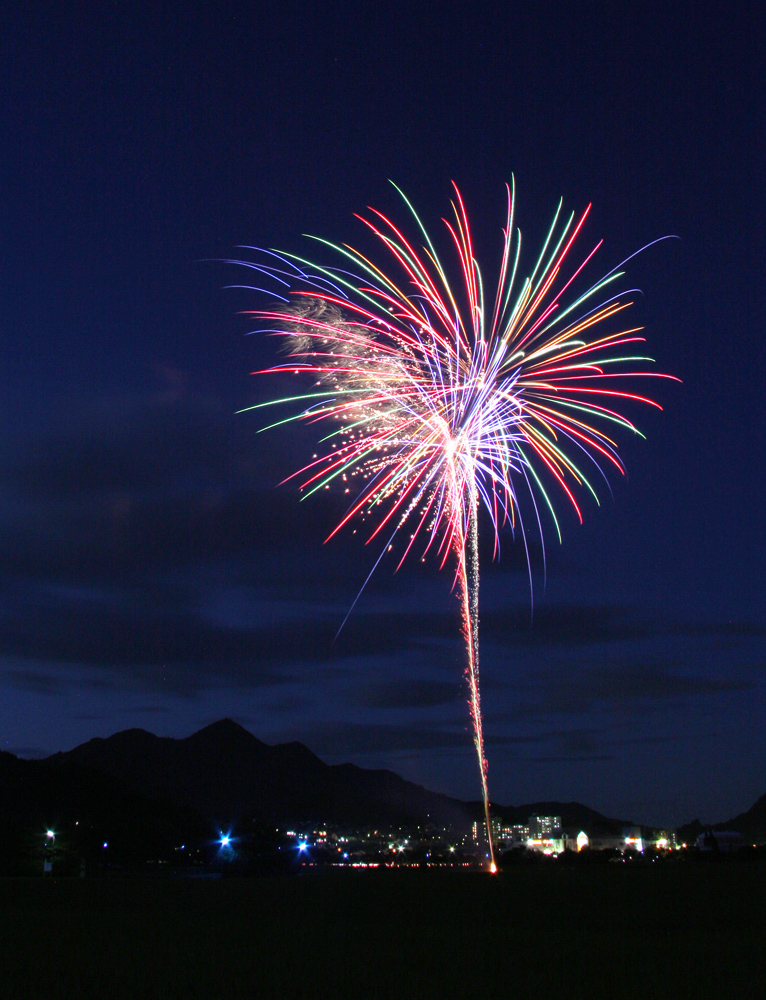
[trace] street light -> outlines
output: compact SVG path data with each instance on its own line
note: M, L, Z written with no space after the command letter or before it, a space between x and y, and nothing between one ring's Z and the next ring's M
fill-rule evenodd
M47 851L43 862L43 873L48 875L52 873L52 854L48 854ZM55 849L55 831L48 829L46 832L46 848Z

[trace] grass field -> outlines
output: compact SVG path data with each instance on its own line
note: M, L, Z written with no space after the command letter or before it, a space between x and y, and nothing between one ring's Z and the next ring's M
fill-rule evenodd
M147 879L0 879L0 997L4 1000L35 998L140 998L234 1000L241 998L524 998L684 998L725 1000L760 995L766 978L766 868L763 861L750 863L517 867L494 877L478 873L417 871L319 871L288 877L199 880Z

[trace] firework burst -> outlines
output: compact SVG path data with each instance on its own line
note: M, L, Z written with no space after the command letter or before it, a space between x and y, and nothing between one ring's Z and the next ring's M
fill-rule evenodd
M554 502L559 493L583 520L576 494L584 489L597 497L589 476L605 477L608 468L624 471L612 435L615 429L640 433L618 407L627 402L658 403L627 389L625 380L648 377L651 359L636 353L641 328L625 323L632 292L617 292L622 264L590 285L583 276L601 244L573 263L572 248L589 212L563 219L559 207L531 275L518 278L521 236L514 232L514 190L510 185L501 260L493 295L486 296L461 195L454 184L453 221L444 220L458 264L453 281L410 202L401 194L419 234L414 242L376 209L360 219L384 249L385 266L347 245L325 244L344 259L341 266L320 266L290 254L263 253L256 261L241 261L284 290L275 307L252 314L283 339L290 358L260 374L291 372L314 382L311 391L259 405L291 404L296 411L277 424L300 420L328 425L323 452L294 474L306 495L341 480L354 496L347 512L329 538L355 517L370 515L374 525L367 541L382 540L380 559L407 524L409 531L398 566L417 545L422 556L433 546L442 565L454 559L455 586L461 603L470 709L479 766L492 871L495 867L479 687L478 598L478 507L487 510L497 556L502 528L518 529L527 546L519 498L524 493L541 539L546 515L561 538Z

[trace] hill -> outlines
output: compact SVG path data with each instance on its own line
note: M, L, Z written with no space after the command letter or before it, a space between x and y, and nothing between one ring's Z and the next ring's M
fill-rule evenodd
M172 853L176 845L186 840L210 838L209 828L192 809L143 795L117 779L83 766L73 760L60 761L54 768L41 761L22 760L9 753L0 752L0 872L7 874L39 873L43 859L55 855L58 871L73 874L83 861L90 871L108 865L117 857L123 865L142 864L148 859ZM45 833L51 829L57 836L50 841Z
M688 843L694 843L699 835L710 829L714 831L735 831L741 833L747 843L757 844L761 845L766 844L766 794L758 799L749 810L736 816L729 820L711 826L702 824L698 818L678 829L679 840Z
M65 753L57 753L41 761L24 761L6 753L0 754L0 804L6 829L54 823L57 812L94 818L94 829L131 830L138 841L142 829L159 826L168 832L168 843L184 830L221 830L245 818L263 827L317 822L350 826L425 825L450 826L464 831L484 814L480 803L460 801L428 790L386 770L363 769L352 764L328 765L298 741L270 746L230 719L221 720L183 739L160 737L141 729L126 730L104 739L94 738ZM561 816L563 827L583 829L589 834L618 833L633 822L607 817L579 803L548 801L511 806L493 805L493 813L509 824L526 824L532 814ZM765 795L749 810L713 829L736 829L753 842L766 842L766 799ZM704 827L697 820L678 831L690 843Z
M532 815L561 817L562 828L584 830L589 836L600 835L619 835L624 827L637 825L632 821L605 817L595 810L576 802L543 801L516 806L493 806L493 813L501 816L506 823L525 825Z
M116 779L131 790L191 808L219 827L245 816L261 823L291 823L318 820L327 823L378 824L390 823L468 826L472 821L471 808L464 803L424 789L387 770L366 770L351 764L327 765L300 742L268 746L232 720L225 718L184 739L159 737L140 729L126 730L105 739L95 738L66 753L59 753L45 759L45 764L56 769L72 762Z

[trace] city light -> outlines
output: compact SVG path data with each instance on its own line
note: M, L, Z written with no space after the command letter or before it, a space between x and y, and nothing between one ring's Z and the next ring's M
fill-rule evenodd
M467 829L459 836L454 828L432 824L417 827L351 828L319 825L276 832L290 838L280 846L275 842L271 845L277 865L277 851L289 851L297 870L325 866L340 868L469 868L491 874L502 873L502 867L480 842L481 826L476 823L473 838ZM532 816L528 825L512 824L494 817L496 842L506 856L504 862L543 856L553 861L587 848L592 857L606 850L616 860L636 860L640 853L650 851L653 861L670 850L681 850L674 831L626 826L619 832L615 829L592 829L591 836L576 827L562 827L560 816ZM195 845L185 843L173 846L173 860L161 859L152 863L167 864L194 866L195 873L201 874L209 867L217 872L235 862L237 872L251 868L250 851L243 846L253 838L245 830L219 829L219 836L207 841L208 848L218 848L207 858L195 858ZM57 829L42 827L41 860L47 875L60 863L67 860L67 826ZM745 844L741 834L716 832L715 839L719 850L734 852ZM115 858L113 842L106 839L101 842L101 864L119 863L122 849L118 844ZM709 831L696 845L698 850L710 849L711 835ZM66 838L63 856L60 840ZM206 853L200 848L196 855Z

